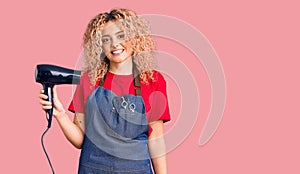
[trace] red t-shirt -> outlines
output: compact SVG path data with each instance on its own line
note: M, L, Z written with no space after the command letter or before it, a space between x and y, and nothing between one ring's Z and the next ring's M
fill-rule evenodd
M142 97L144 101L146 111L146 115L149 122L160 120L162 120L165 122L170 120L170 115L167 96L166 89L166 83L164 77L158 72L154 70L154 75L155 81L153 82L149 78L149 84L145 84L141 82L141 89ZM73 99L70 104L68 110L74 112L85 113L85 108L86 102L89 96L95 88L99 86L99 80L94 87L92 84L91 84L87 73L84 73L81 78L80 83L77 87L74 94ZM108 72L104 83L103 88L110 90L119 96L130 94L135 95L133 77L133 75L118 75Z

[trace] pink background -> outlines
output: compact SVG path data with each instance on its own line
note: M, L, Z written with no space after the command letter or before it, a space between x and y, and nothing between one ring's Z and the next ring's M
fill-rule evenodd
M132 9L139 14L161 14L178 18L194 26L206 36L216 51L222 63L225 74L227 86L227 101L222 121L212 139L202 147L198 145L199 136L209 111L210 99L210 90L209 81L203 67L198 68L198 72L193 71L199 85L199 91L201 102L199 117L190 135L176 148L168 153L169 173L207 173L211 174L228 173L236 174L245 173L300 173L299 163L300 159L300 122L299 101L300 95L299 70L300 46L299 4L291 0L281 1L258 1L244 2L231 0L227 1L154 1L126 0L60 1L56 0L48 1L28 0L26 1L1 1L0 7L1 29L0 35L1 41L2 75L1 98L1 144L0 148L1 168L1 173L50 173L50 169L41 147L40 137L46 126L45 114L40 108L39 101L37 97L41 85L34 82L34 67L40 63L49 63L74 68L78 59L81 48L82 35L89 19L98 13L116 7L123 7ZM76 173L78 164L79 150L72 147L64 137L55 120L53 126L45 138L45 144L57 174ZM174 90L176 95L170 95L170 105L173 115L173 122L166 124L166 131L170 131L176 120L179 112L175 102L178 92L172 79L168 79L170 91ZM178 56L188 64L190 57L180 55L179 46L174 43L165 42L161 39L157 39L159 49L169 52ZM58 91L63 104L67 107L72 96L72 87L65 85L59 87Z

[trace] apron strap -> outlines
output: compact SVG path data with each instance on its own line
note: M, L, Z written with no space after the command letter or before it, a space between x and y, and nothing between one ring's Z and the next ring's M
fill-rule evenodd
M139 72L132 58L132 69L134 81L134 85L135 95L137 96L141 96L141 90L140 79ZM99 86L103 86L104 84L104 82L106 78L107 72L102 79L100 81Z
M132 61L133 73L134 81L134 85L135 95L137 96L141 96L141 89L139 72L134 62L135 61Z

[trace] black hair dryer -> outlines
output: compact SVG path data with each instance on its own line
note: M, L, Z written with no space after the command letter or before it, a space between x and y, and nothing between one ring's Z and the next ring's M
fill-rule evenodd
M54 85L63 84L78 84L80 83L81 71L75 70L70 69L54 65L48 64L40 64L36 66L35 73L35 78L36 82L43 84L44 94L48 96L47 100L53 103L53 93L52 89ZM52 104L52 108L45 111L47 112L49 116L48 121L48 128L52 127L51 126L53 110L53 106Z

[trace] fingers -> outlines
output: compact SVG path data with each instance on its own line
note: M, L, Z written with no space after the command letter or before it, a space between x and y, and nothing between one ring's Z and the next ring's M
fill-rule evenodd
M48 96L44 94L39 94L39 98L42 99L47 100L48 98Z
M42 104L42 109L45 110L53 108L52 107L52 106L51 102L41 99L40 102L41 106Z
M48 101L41 99L40 102L41 105L50 106L52 105L50 101Z
M58 110L59 111L64 111L63 107L58 98L56 87L55 85L52 90L53 90L53 107L52 107L52 103L46 99L48 99L48 96L44 94L44 90L42 89L41 88L39 96L40 100L40 104L42 105L42 109L44 110L53 109L51 108Z
M40 91L39 98L47 100L45 99L48 99L48 96L44 94L44 90L42 88Z
M39 98L43 99L47 99L48 97L48 96L44 94L44 90L42 88L40 91ZM53 89L53 98L58 98L57 93L56 87L54 84L52 91Z
M42 99L38 102L42 105L42 109L45 110L47 110L52 108L52 106L51 102L47 101L48 97L48 96L44 94L44 90L42 88L40 91L39 98Z

